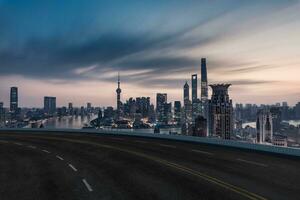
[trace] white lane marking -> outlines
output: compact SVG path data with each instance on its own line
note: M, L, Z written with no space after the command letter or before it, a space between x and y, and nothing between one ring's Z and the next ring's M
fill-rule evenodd
M175 148L177 147L173 145L159 144L158 143L159 146L171 148Z
M149 142L139 140L135 140L135 142L139 143L143 143L144 144Z
M20 146L22 146L22 144L18 142L13 143Z
M82 179L82 180L84 184L90 193L91 192L93 191L93 190L89 183L85 180L87 179Z
M49 154L52 153L46 150L41 150L44 152Z
M28 146L29 148L36 149L36 146L33 146L32 145Z
M72 164L68 164L68 166L76 172L77 172L77 170Z
M110 139L117 140L121 140L119 141L124 140L126 139L122 138L112 138Z
M213 155L215 154L205 151L197 150L195 149L190 150L193 152L209 155Z
M57 157L58 159L63 161L64 159L60 156L56 155L56 159Z
M242 159L238 158L239 159L235 159L237 160L241 162L242 162L255 165L263 167L267 167L269 166L265 164L252 161Z

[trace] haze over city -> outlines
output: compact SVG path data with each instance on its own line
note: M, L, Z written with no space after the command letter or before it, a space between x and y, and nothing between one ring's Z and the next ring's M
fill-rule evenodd
M57 105L66 105L69 101L79 106L89 102L102 106L115 105L115 91L118 71L121 75L122 89L122 99L138 96L149 96L153 101L157 92L166 92L170 101L182 99L182 88L185 81L189 81L192 73L200 73L201 56L207 58L208 79L209 83L223 82L232 84L230 95L234 102L247 103L273 103L285 101L293 105L299 100L300 78L300 44L300 5L299 1L174 1L170 2L136 1L73 1L72 4L59 1L32 1L0 0L0 99L7 105L9 101L9 88L16 85L19 89L20 106L43 106L43 96L57 96Z

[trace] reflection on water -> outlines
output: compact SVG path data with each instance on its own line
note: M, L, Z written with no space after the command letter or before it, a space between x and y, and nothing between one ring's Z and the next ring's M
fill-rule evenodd
M289 123L291 125L296 126L296 127L300 125L300 120L291 120L287 121L283 121Z
M73 116L57 117L49 119L44 122L44 127L47 128L64 128L77 129L81 129L85 124L89 124L89 122L97 117L96 115L87 115L85 116ZM170 131L174 133L174 132L181 133L181 129L179 128L162 128L161 127L160 132L164 134L168 134ZM152 129L127 129L127 131L133 131L147 133L153 133L154 129L150 128ZM296 126L300 125L300 120L291 120L287 121L283 121L295 126ZM243 123L243 128L244 128L248 125L251 127L256 128L256 122L250 122L246 123Z
M295 126L296 127L300 125L300 120L286 120L288 121L284 121L282 122L289 123L291 125ZM248 123L243 123L243 128L244 128L248 125L253 128L256 128L256 122L246 122Z
M90 115L88 116L71 116L57 117L49 119L44 122L44 127L47 128L65 128L76 129L80 129L87 124L89 124L89 122L97 117L96 115ZM169 132L180 134L182 129L178 128L161 128L160 131L161 134L169 134ZM126 129L126 131L136 132L145 133L154 133L154 128L149 128L151 129ZM124 129L114 129L114 131L124 131Z
M94 115L87 115L85 116L72 116L56 117L46 120L45 124L44 122L44 127L47 128L66 128L77 129L81 129L85 124L89 124L90 121L96 118L96 116Z
M149 128L147 129L113 129L114 131L124 131L124 130L126 131L140 133L154 133L154 128ZM181 134L181 128L160 128L160 134L170 134L170 132L173 134ZM108 129L108 130L112 130L112 129Z

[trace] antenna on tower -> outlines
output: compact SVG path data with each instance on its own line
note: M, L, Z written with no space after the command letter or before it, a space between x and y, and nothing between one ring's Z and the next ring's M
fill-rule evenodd
M120 73L118 71L118 89L120 86Z

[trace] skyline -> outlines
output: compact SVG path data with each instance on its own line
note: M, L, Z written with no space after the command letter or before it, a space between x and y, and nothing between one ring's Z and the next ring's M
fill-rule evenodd
M139 96L150 96L154 104L156 93L167 93L170 101L183 100L182 88L186 80L190 83L190 74L197 74L200 78L201 58L207 57L208 84L225 82L233 85L229 92L234 103L243 103L270 104L285 101L292 105L299 101L300 81L297 74L300 74L300 45L300 16L297 12L300 8L300 1L277 1L267 2L253 1L249 2L227 1L210 2L206 1L169 2L153 3L149 1L112 2L100 1L61 3L57 1L30 1L26 3L19 1L0 1L0 26L2 30L0 34L0 100L8 105L10 87L15 86L19 87L20 106L33 107L42 106L44 96L55 96L59 106L72 102L76 105L85 105L87 101L100 106L116 106L110 102L115 99L116 75L120 71L122 86L122 100Z

